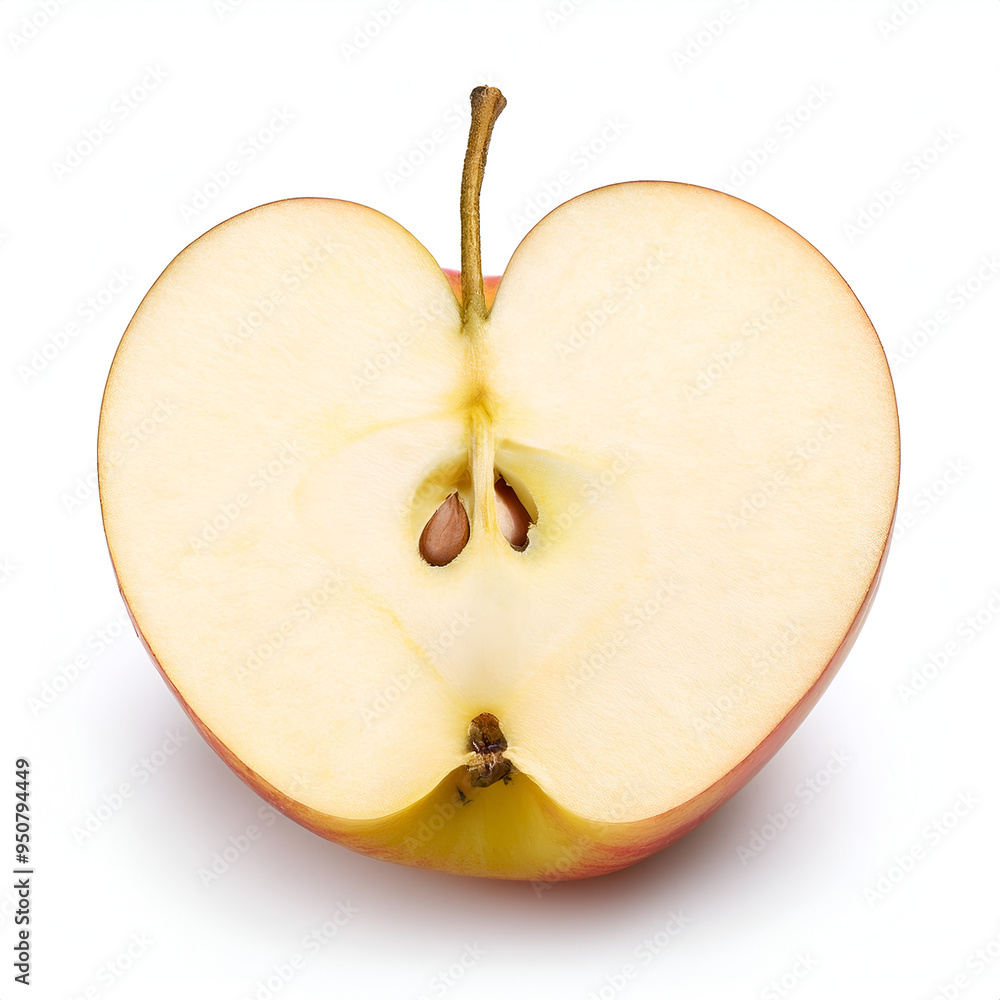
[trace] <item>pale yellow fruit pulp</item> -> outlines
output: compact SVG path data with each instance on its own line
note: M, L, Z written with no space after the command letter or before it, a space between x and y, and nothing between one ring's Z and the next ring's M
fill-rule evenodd
M811 245L765 212L718 192L686 185L639 182L602 188L569 201L537 224L514 253L486 321L463 328L459 304L440 266L409 233L375 210L337 200L299 199L265 205L218 225L177 256L143 300L115 357L102 409L98 468L106 533L123 594L152 655L194 718L236 770L290 814L359 850L412 864L507 877L559 877L617 868L664 842L731 793L726 776L747 777L788 733L788 721L848 645L883 557L896 500L899 446L893 387L877 335L845 281ZM483 711L500 719L517 773L509 783L472 791L463 780L470 720ZM470 542L449 565L429 567L418 551L420 532L443 501L457 490L470 515ZM493 489L497 474L506 478L534 519L525 551L512 550L498 528ZM136 431L156 407L167 414L135 448Z

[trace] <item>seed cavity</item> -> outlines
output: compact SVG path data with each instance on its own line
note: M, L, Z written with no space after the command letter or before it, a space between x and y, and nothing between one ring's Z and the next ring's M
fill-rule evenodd
M456 491L446 499L428 521L421 534L419 542L419 551L424 560L433 566L444 566L456 558L467 544L470 536L470 522L466 511Z
M528 529L534 522L514 490L501 475L495 482L495 491L498 527L506 540L516 551L522 551L528 546Z

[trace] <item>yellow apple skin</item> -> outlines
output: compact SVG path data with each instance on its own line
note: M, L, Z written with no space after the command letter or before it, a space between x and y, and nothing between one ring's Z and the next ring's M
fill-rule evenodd
M135 620L127 594L122 591L133 625L149 656L202 736L222 759L250 787L284 815L317 834L361 854L399 864L470 876L549 882L578 879L614 872L644 859L683 837L743 787L773 756L812 709L846 657L865 620L884 568L892 532L891 523L883 544L880 563L849 630L820 676L771 733L730 772L698 795L672 810L640 821L618 823L589 821L567 811L522 772L508 784L498 782L486 788L472 788L464 766L447 775L429 795L400 812L375 820L360 821L334 817L312 809L281 792L237 758L203 723L163 670ZM483 279L487 309L492 303L500 278L494 276ZM457 297L461 301L459 272L444 270Z

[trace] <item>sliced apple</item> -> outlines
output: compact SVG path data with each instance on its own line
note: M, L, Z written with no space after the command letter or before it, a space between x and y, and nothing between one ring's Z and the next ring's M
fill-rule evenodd
M880 343L860 304L832 265L804 239L763 211L719 192L684 184L635 181L577 196L545 217L518 246L497 288L478 277L478 216L474 259L457 282L400 226L369 207L322 198L266 204L220 224L177 255L147 294L123 337L107 383L99 436L100 493L109 547L125 600L151 656L205 737L251 786L303 825L359 851L403 863L500 878L574 878L622 868L677 838L734 793L784 741L828 683L864 618L883 562L896 501L899 447L894 392ZM169 400L172 416L134 450L131 435L158 400Z

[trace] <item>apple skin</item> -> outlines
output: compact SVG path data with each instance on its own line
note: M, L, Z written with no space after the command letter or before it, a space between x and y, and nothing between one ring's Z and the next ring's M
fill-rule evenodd
M463 875L501 879L553 882L586 878L624 869L660 851L691 831L743 787L771 759L813 708L848 654L866 619L884 569L896 513L883 543L879 565L855 617L837 650L814 684L758 746L720 780L680 806L644 820L624 823L594 822L569 813L524 774L518 774L509 785L499 782L486 788L472 788L464 766L448 774L431 793L401 812L376 820L350 820L323 814L286 795L244 764L208 729L167 676L135 621L127 595L117 580L135 631L164 680L207 743L248 786L286 816L320 836L367 856L398 864ZM497 276L484 277L484 297L489 310L501 279ZM443 269L460 303L460 272Z
M488 311L491 307L502 276L485 276L483 280L485 305ZM449 282L457 300L461 303L462 299L461 280L461 272L450 269L442 269Z

